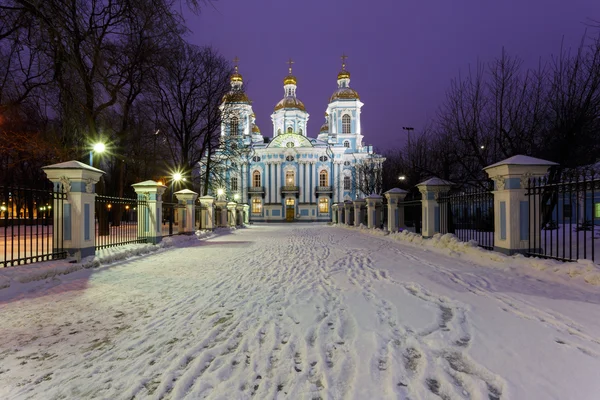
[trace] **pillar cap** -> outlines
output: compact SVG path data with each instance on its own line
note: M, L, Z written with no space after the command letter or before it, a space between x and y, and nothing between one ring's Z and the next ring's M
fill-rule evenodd
M152 180L148 180L146 181L145 181L133 184L131 186L135 188L152 187L161 187L166 188L166 186L158 182Z
M559 165L554 162L532 157L523 155L516 155L496 163L482 169L485 170L496 167L506 165L519 165L540 166L548 166Z
M453 182L447 181L440 178L434 177L427 180L416 185L417 186L451 186L455 185Z
M103 171L80 162L75 160L42 167L42 169L50 180L55 181L64 178L74 181L84 181L91 179L92 183L96 183L104 173Z
M88 165L76 160L72 160L70 161L64 162L51 165L42 167L42 170L51 169L70 169L85 170L92 171L104 174L105 172L101 170Z
M366 200L370 200L368 199L375 200L383 199L384 198L380 195L376 194L372 194L370 195L369 196L364 199Z
M384 193L384 195L387 194L407 194L408 192L408 191L398 188L393 188Z

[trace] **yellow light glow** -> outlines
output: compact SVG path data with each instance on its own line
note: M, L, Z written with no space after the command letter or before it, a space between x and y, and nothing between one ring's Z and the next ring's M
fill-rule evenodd
M106 149L106 147L104 143L99 143L101 142L93 144L93 148L94 152L99 153L101 153L105 151Z
M178 181L182 180L182 174L178 172L174 174L173 175L173 179L174 181Z
M224 194L224 190L221 188L220 187L217 191L217 194L220 196Z

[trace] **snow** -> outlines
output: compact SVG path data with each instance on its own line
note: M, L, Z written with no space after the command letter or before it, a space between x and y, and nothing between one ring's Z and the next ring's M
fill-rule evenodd
M104 174L104 171L93 167L76 160L64 162L43 167L42 170L57 169L74 169L81 170L81 169L90 171L97 172Z
M418 184L417 186L454 186L455 184L449 181L441 179L441 178L434 177Z
M153 253L137 254L132 245L128 257L107 254L98 258L96 268L83 268L70 273L24 283L11 280L11 286L0 291L0 399L41 398L83 398L334 399L596 399L600 388L600 290L579 277L529 267L521 257L507 257L458 242L449 234L425 240L409 233L386 235L383 231L329 226L322 224L267 224L203 235L202 241L194 236L169 238ZM30 266L1 270L1 274Z
M521 155L516 155L509 158L488 166L484 168L484 170L502 165L525 165L546 166L559 165L554 162L532 157Z

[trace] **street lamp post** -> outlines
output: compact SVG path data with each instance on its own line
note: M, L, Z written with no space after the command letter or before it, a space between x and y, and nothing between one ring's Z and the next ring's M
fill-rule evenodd
M401 128L406 131L407 131L407 137L408 147L410 147L410 132L414 130L414 127L405 127L407 126Z
M89 163L93 168L93 154L96 153L100 154L104 152L106 149L106 147L104 143L98 142L93 145L92 148L89 153Z

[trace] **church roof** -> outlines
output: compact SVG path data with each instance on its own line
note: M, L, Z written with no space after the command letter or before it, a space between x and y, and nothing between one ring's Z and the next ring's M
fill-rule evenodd
M248 97L243 91L239 90L233 90L223 96L222 102L225 103L225 102L230 103L249 103L251 102Z
M306 137L300 134L294 133L288 133L284 134L281 134L275 137L268 145L269 148L281 148L304 147L314 147L310 140Z
M360 98L358 93L353 89L349 87L339 87L332 95L330 99L330 102L332 102L339 99L358 99Z
M295 97L287 96L286 96L275 105L274 111L281 109L287 108L298 109L302 111L306 111L305 107L302 101L301 101Z

